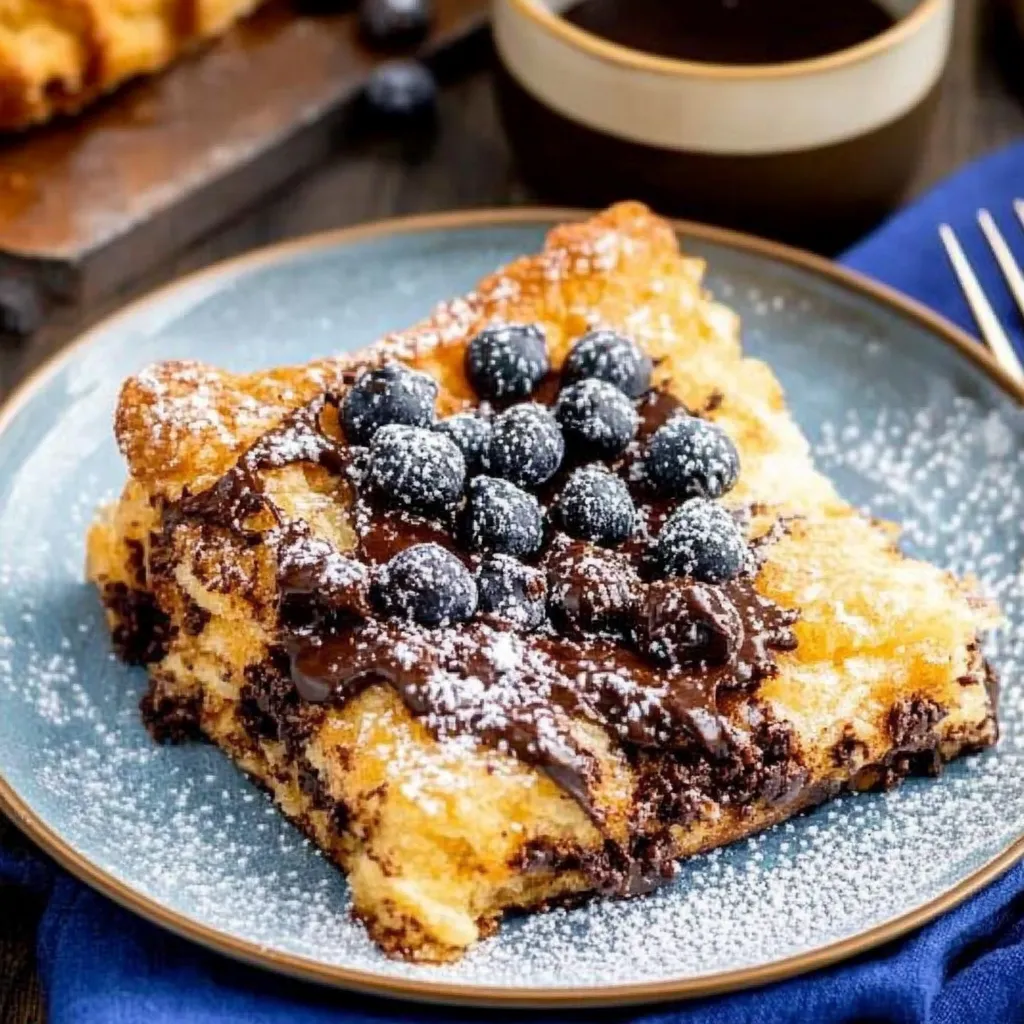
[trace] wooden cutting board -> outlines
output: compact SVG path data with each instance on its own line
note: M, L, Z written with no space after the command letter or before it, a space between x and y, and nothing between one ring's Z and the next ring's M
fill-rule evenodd
M382 59L359 43L355 14L305 15L276 0L210 46L159 75L133 83L74 118L0 140L0 275L17 275L37 289L44 302L90 299L105 294L243 209L327 152L340 121L356 99L370 69ZM437 0L435 26L420 54L436 60L451 54L485 24L487 0Z

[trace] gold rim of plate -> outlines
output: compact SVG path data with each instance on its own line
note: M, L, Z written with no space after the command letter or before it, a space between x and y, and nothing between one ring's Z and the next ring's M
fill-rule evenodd
M622 1005L706 996L772 983L858 955L918 928L976 893L1024 857L1024 836L943 894L894 919L837 942L771 963L675 980L581 988L563 987L541 989L483 986L384 976L270 949L195 921L134 889L80 854L38 816L0 775L0 810L62 867L115 902L162 927L231 958L301 979L381 996L438 1003L500 1007L584 1007ZM0 410L0 435L9 426L21 408L79 351L118 322L160 304L182 288L274 263L296 254L395 234L530 223L545 226L592 216L593 211L567 208L530 207L510 209L486 209L395 218L321 233L273 245L212 265L151 292L98 323L40 366L17 387ZM730 230L679 220L671 222L680 236L719 244L808 270L869 298L922 325L962 353L1020 403L1024 404L1024 387L1011 380L982 345L959 328L921 304L865 276L798 249Z

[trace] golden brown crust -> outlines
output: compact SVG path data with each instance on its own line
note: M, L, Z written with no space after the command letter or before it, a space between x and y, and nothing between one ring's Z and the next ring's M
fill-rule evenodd
M623 329L636 336L660 363L654 379L694 410L718 403L712 413L756 459L756 472L746 471L738 499L754 495L775 501L774 477L793 477L785 497L795 506L839 504L827 480L810 470L806 442L788 415L779 383L765 364L742 356L736 318L726 307L710 302L701 287L703 261L682 256L672 227L638 203L621 203L589 220L553 229L541 254L517 260L484 279L470 295L441 304L423 323L386 338L367 352L249 375L238 375L196 363L172 362L155 365L125 383L117 410L116 434L132 476L160 494L174 496L189 482L194 489L212 481L262 432L319 390L338 385L343 372L358 363L393 355L433 375L441 384L439 408L441 415L471 400L461 354L468 339L488 322L508 320L543 324L554 364L560 365L572 340L595 324Z
M89 533L89 574L103 590L113 628L124 630L126 617L165 616L169 629L152 631L161 649L142 648L154 680L150 724L179 730L189 719L273 792L282 809L348 871L356 909L384 950L424 961L452 958L491 930L506 907L532 907L593 889L616 870L608 849L660 843L662 860L718 846L775 822L841 789L891 784L913 767L924 768L995 740L995 711L975 635L995 623L994 610L953 577L896 550L894 528L866 520L845 504L812 465L806 441L787 413L780 386L765 364L742 357L736 319L701 290L702 263L682 256L670 227L638 204L621 204L586 222L556 228L541 255L523 258L484 280L470 296L444 304L423 323L352 357L244 376L180 361L150 368L124 384L115 427L132 476L119 503ZM743 469L730 501L755 508L753 534L784 518L788 528L767 549L754 585L763 596L800 612L797 649L777 656L778 674L727 712L731 724L757 735L751 777L734 789L663 752L627 756L612 738L588 722L573 723L596 766L589 797L592 815L541 771L493 748L447 743L431 734L388 685L371 686L352 701L314 713L300 703L273 652L277 599L272 550L210 525L187 521L160 535L164 503L212 485L250 444L295 407L327 388L340 390L351 367L392 354L428 371L441 383L440 411L455 409L470 398L461 363L467 338L491 320L540 321L556 366L578 334L597 323L627 330L658 360L658 384L722 425L738 445ZM263 484L284 521L305 520L315 536L346 553L354 546L346 495L322 468L295 463L266 473ZM682 811L669 799L690 789L694 793Z
M131 78L161 70L187 50L220 33L256 7L260 0L0 0L0 130L20 129L49 120L59 114L72 114Z

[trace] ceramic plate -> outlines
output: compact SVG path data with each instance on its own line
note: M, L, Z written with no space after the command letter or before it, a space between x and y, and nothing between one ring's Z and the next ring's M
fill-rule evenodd
M159 748L147 737L136 711L145 676L112 660L98 598L83 581L83 533L97 505L115 495L125 475L112 435L111 416L120 380L153 359L196 357L242 371L363 346L386 331L408 325L503 262L540 246L547 226L568 212L514 212L433 217L343 232L270 250L223 265L158 293L98 327L35 377L7 407L0 434L0 805L59 860L101 890L153 920L229 954L293 974L389 994L481 1003L623 1002L703 993L774 979L851 954L915 926L977 889L1024 852L1024 684L1018 672L1024 650L1024 413L1015 394L977 345L933 317L819 261L732 234L683 225L688 248L709 260L711 289L743 315L747 350L774 366L822 467L854 503L904 524L908 550L960 573L974 572L1001 603L1009 624L988 650L1004 680L998 749L957 763L939 780L912 780L893 793L840 799L749 841L688 861L675 882L652 896L515 919L457 964L435 967L386 960L350 918L346 882L214 748L199 744Z

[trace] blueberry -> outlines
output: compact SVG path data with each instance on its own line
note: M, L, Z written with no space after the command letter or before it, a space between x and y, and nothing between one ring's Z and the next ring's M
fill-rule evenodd
M541 571L524 565L513 558L497 554L482 564L477 575L480 610L508 620L520 627L534 629L543 623L546 617L545 607L547 591L546 575Z
M731 439L719 426L703 419L682 415L670 420L655 432L649 443L644 462L647 478L659 493L669 497L696 497L719 498L736 484L739 473L739 456Z
M364 92L365 102L371 113L383 120L398 125L432 122L436 116L437 96L437 86L433 75L426 66L416 60L391 60L378 65L369 73Z
M536 325L512 324L486 328L471 340L466 351L466 373L476 392L483 397L501 399L521 398L530 394L549 370L549 365L545 337L541 329Z
M577 541L552 551L546 560L548 579L548 609L554 623L562 630L569 633L596 632L624 636L634 621L642 589L638 575L628 560L618 553Z
M399 363L392 363L362 372L346 393L340 407L340 416L347 440L353 445L367 445L380 427L394 423L423 427L429 426L434 420L434 405L438 391L437 383L427 375L413 370Z
M569 448L585 456L606 459L614 458L624 450L636 434L639 419L630 399L608 382L595 379L587 379L563 388L556 403L555 415L561 425Z
M650 358L629 338L610 330L597 330L588 333L578 340L569 354L563 368L563 379L570 384L588 378L596 378L608 382L629 397L637 398L650 388L652 365Z
M0 282L0 334L6 334L16 338L24 338L33 334L41 327L45 317L44 305L38 289L27 281L18 277L1 277Z
M432 19L432 6L429 0L361 0L359 8L359 24L361 33L369 44L380 49L399 49L414 46L426 36Z
M744 537L735 520L725 508L706 499L694 497L681 505L665 522L654 544L654 562L662 574L668 576L683 576L709 583L721 583L736 577L747 564L748 550Z
M461 496L465 485L465 461L457 446L448 438L427 429L399 424L390 424L377 431L371 442L365 479L366 488L382 503L401 507L427 515L440 513L456 504Z
M564 440L559 425L548 409L533 402L514 406L495 418L484 462L485 467L491 474L511 481L519 486L534 487L546 482L557 470L565 454Z
M606 545L619 543L627 539L633 532L635 520L635 507L626 485L618 478L600 466L588 466L574 471L564 486L555 503L554 512L555 519L564 531L573 537Z
M483 550L524 557L537 551L543 539L542 517L538 499L506 480L480 475L470 482L464 523L466 543L472 551Z
M412 545L398 553L382 568L374 587L374 596L387 615L414 621L425 626L440 626L469 619L476 609L478 596L476 584L468 569L455 555L435 543Z
M467 412L451 416L437 422L434 429L450 438L461 450L466 463L468 473L473 476L481 470L483 456L491 436L491 420L477 412Z

